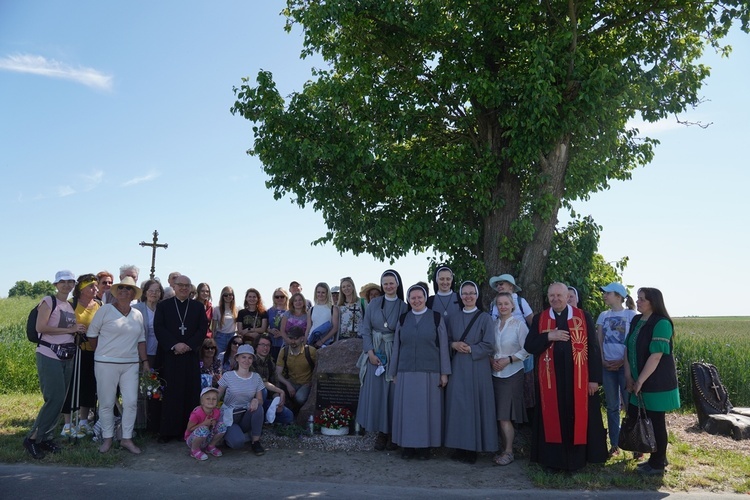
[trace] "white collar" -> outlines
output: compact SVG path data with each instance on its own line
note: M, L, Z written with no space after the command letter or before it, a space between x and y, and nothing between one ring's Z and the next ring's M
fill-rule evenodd
M573 316L572 311L572 307L569 305L567 305L567 318L572 318ZM550 307L549 310L549 314L550 318L554 320L556 319L554 310Z

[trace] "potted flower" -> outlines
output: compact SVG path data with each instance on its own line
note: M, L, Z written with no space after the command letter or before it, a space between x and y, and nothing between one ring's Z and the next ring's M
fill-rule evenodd
M333 405L324 409L315 419L315 423L320 425L322 434L327 435L340 436L349 434L349 424L353 417L351 410L345 407Z

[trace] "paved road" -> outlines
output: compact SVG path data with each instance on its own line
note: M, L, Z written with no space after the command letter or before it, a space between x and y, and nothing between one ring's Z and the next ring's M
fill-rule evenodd
M199 474L174 474L118 468L109 469L45 466L22 464L0 464L0 499L53 499L58 500L87 498L113 500L143 498L189 498L216 499L244 497L266 499L279 498L296 499L313 498L352 499L385 498L394 499L407 498L411 499L484 498L522 499L531 498L577 499L604 498L614 499L635 498L647 500L667 498L674 499L718 499L744 497L740 495L705 493L682 493L615 491L598 492L568 491L485 489L443 489L389 485L344 484L312 481L285 481L241 478L215 477Z

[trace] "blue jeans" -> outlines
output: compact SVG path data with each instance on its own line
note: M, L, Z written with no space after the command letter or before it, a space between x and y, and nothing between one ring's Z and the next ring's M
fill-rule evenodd
M614 371L603 369L603 386L605 395L607 419L608 429L610 441L612 447L617 447L619 438L620 428L620 416L621 408L627 407L628 397L624 372L624 366L618 370Z
M217 345L217 352L222 353L220 352L225 352L229 342L233 337L236 333L229 333L213 332L213 338Z

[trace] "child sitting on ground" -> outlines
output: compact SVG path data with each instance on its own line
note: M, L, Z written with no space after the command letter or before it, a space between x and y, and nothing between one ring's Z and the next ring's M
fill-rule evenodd
M218 405L219 394L217 388L207 387L201 391L200 400L200 405L191 412L184 437L191 450L191 456L198 460L203 461L208 459L206 452L216 457L222 456L222 452L217 448L217 444L222 440L227 429L220 416Z

